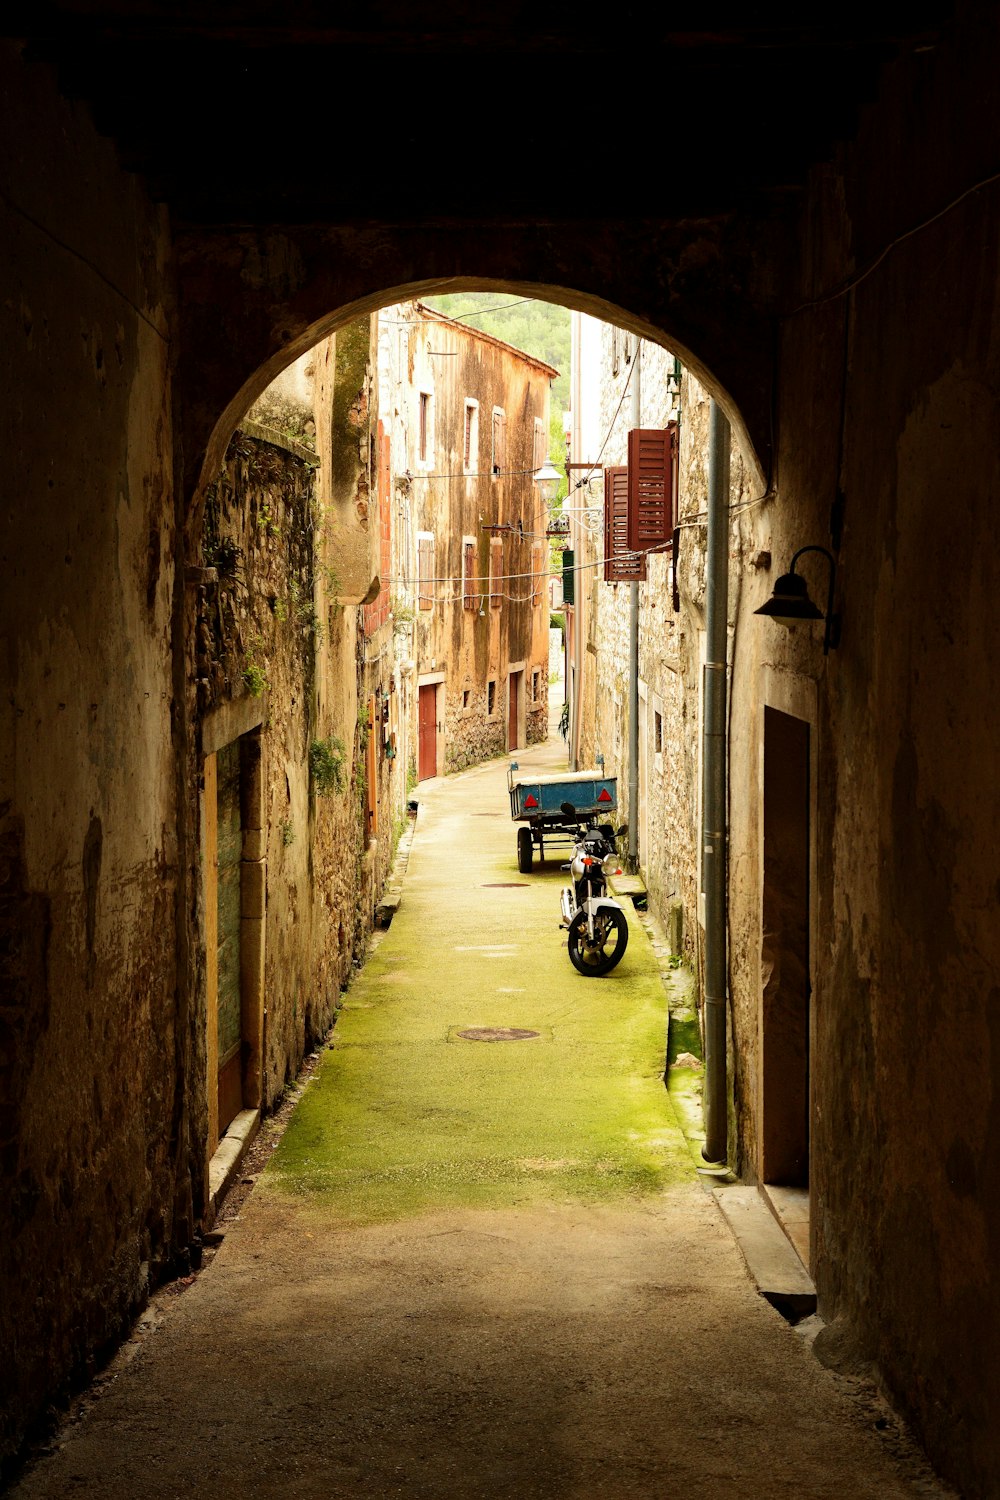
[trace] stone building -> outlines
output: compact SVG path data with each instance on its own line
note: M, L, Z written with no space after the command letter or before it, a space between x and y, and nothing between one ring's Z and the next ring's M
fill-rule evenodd
M620 815L629 814L630 582L605 580L605 470L628 464L628 432L634 427L658 429L677 424L677 544L649 553L638 589L638 859L651 901L680 954L696 965L699 957L699 880L701 673L704 656L705 548L709 396L703 385L665 348L640 341L625 330L579 314L574 314L573 401L569 448L573 463L589 464L588 455L602 455L600 464L571 470L579 486L566 502L570 545L575 561L575 607L571 609L569 627L575 670L569 753L577 766L589 765L602 753L608 773L618 776ZM737 564L749 546L742 509L751 501L751 474L737 449L730 464L731 554Z
M487 334L450 319L419 301L386 307L380 314L380 382L384 420L392 422L393 479L405 527L397 618L409 622L407 654L413 663L410 736L419 779L456 770L546 737L548 693L548 578L547 507L533 476L547 458L550 382L559 371Z
M1000 1208L988 1174L1000 1109L1000 936L995 907L1000 674L991 633L1000 573L994 526L1000 495L1000 341L996 244L1000 231L1000 18L992 4L844 8L831 28L770 6L707 31L653 16L637 53L633 12L538 10L529 36L520 12L479 27L441 7L386 4L378 34L296 3L262 8L254 29L217 8L115 7L59 0L5 16L0 54L0 212L3 252L0 555L4 691L0 708L0 1340L4 1455L126 1328L154 1269L183 1265L208 1205L205 941L198 645L208 496L250 405L297 356L388 304L470 286L552 298L672 351L727 413L750 480L732 659L730 982L732 1159L746 1174L767 1175L766 983L777 965L762 936L788 893L760 864L769 829L782 826L781 785L799 785L797 857L808 878L811 1264L822 1314L874 1369L942 1472L973 1500L1000 1488ZM487 171L477 119L500 56L505 97L537 98L538 77L592 76L595 58L629 56L651 85L628 87L627 132L668 163L629 194L605 193L594 163L616 163L606 108L573 111L574 147L554 174L538 170L538 109L514 110ZM329 79L336 76L339 119L371 119L374 79L387 102L412 99L419 56L420 114L413 171L375 171L370 150L339 150L330 171L301 142L330 140ZM825 656L818 633L753 617L795 551L824 544L835 554L840 643ZM336 598L353 598L346 563L374 542L350 474L325 526L344 528ZM320 739L360 731L353 662ZM342 416L354 434L366 402L358 385ZM448 142L448 170L432 170L431 142ZM698 150L677 149L686 122L696 122ZM805 558L814 598L824 578Z

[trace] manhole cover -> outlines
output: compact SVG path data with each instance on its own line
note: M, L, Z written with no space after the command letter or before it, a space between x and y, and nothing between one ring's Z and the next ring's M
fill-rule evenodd
M535 1038L540 1035L537 1031L520 1028L507 1028L473 1027L458 1032L458 1036L466 1040L488 1042L517 1041Z
M482 884L482 888L519 888L526 887L530 883L524 882L490 882Z

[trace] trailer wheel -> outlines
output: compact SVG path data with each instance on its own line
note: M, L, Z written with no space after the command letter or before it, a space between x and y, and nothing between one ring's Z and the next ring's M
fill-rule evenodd
M532 863L533 843L531 830L526 827L520 827L517 833L517 859L519 873L530 873Z

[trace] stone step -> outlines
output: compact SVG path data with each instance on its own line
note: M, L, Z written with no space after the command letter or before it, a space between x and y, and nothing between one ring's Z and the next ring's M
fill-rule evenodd
M712 1194L731 1229L748 1270L760 1293L791 1324L815 1313L817 1303L815 1287L792 1245L780 1227L768 1205L755 1188L734 1185L712 1188Z

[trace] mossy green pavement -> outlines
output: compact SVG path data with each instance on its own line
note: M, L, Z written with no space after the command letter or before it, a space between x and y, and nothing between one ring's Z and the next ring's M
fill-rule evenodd
M289 1194L346 1224L385 1220L450 1206L506 1206L548 1200L597 1202L656 1193L693 1171L664 1084L667 1000L648 938L631 908L628 950L618 967L603 978L583 977L572 967L558 919L564 845L525 876L517 872L515 827L509 813L505 760L420 787L420 811L399 912L348 993L318 1078L307 1091L261 1183L264 1192ZM561 742L517 752L522 774L565 768ZM460 1034L470 1028L520 1028L538 1035L519 1041L469 1041Z

